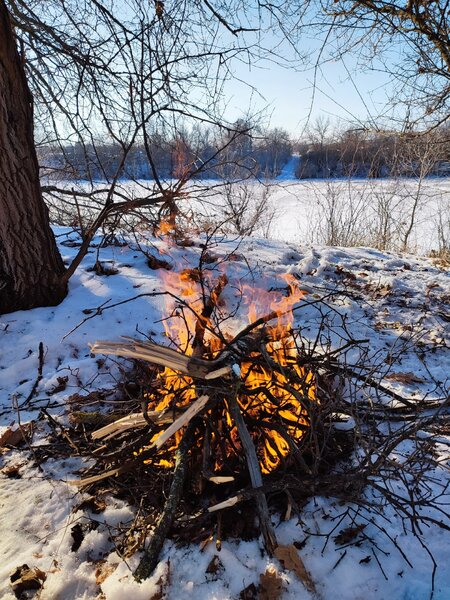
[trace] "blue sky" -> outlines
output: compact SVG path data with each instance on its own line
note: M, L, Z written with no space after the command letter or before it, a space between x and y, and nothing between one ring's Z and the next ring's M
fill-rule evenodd
M233 119L265 109L270 118L270 125L287 129L294 138L301 136L308 120L313 121L319 116L329 117L332 121L341 120L350 127L363 125L382 126L393 116L392 99L394 86L383 65L384 59L391 66L396 64L402 56L403 46L392 40L388 48L384 48L382 54L371 54L371 45L356 44L353 51L342 54L345 43L341 38L341 32L337 30L330 35L327 27L302 26L291 40L281 37L276 27L271 28L270 23L265 23L265 28L253 38L244 36L240 40L250 40L254 59L260 54L260 60L251 66L244 61L248 55L244 52L232 65L237 80L229 81L225 88L228 107L227 118ZM321 65L315 72L313 66L316 60L320 60ZM290 68L280 66L282 62L290 64ZM268 62L267 56L272 57L274 61ZM261 51L252 47L252 41ZM270 51L275 48L275 55Z
M228 118L238 118L246 115L250 106L253 112L266 109L266 113L272 127L281 127L287 129L294 138L301 136L309 118L313 122L320 114L333 120L340 119L350 126L369 122L384 113L392 88L387 73L357 69L353 59L347 57L344 64L340 61L325 64L317 72L315 91L313 94L314 70L301 70L287 69L277 65L256 66L252 67L242 64L236 66L235 71L238 80L228 82L226 89L228 100ZM257 92L244 85L241 81L256 88Z

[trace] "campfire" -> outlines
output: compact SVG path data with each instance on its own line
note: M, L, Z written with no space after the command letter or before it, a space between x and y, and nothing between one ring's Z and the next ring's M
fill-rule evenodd
M231 285L224 273L214 279L211 272L192 269L179 273L166 272L165 280L168 297L164 322L166 336L172 347L128 338L120 342L97 342L90 347L93 353L129 357L150 363L149 372L151 381L145 393L142 412L127 416L93 433L96 439L109 440L130 430L146 428L147 442L137 449L131 463L143 462L154 469L173 470L170 494L153 537L164 539L173 520L188 472L190 481L197 481L201 490L210 485L227 490L228 498L208 508L211 513L229 507L239 501L237 491L250 485L267 551L272 554L277 546L264 491L264 476L274 477L290 468L306 467L301 446L319 405L315 373L308 367L299 347L299 334L293 327L293 310L304 301L305 292L293 276L283 275L274 289L265 290L250 286ZM156 547L146 553L147 561L142 562L135 574L138 579L145 578L154 567L159 551ZM123 465L101 475L81 480L84 485L125 471ZM242 313L247 315L248 325L238 332L233 332L233 324Z

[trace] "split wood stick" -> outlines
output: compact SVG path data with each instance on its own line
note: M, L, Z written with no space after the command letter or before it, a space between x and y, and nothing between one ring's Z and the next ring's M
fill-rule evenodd
M92 433L91 437L95 440L103 439L108 440L130 429L142 428L148 426L148 423L142 413L133 413L106 425ZM173 420L173 416L165 411L149 411L148 416L155 424L164 423L171 423Z
M226 500L211 506L207 509L209 513L215 512L235 506L238 503L244 500L246 498L242 495L238 495L229 498Z
M93 354L110 354L123 357L139 359L166 367L166 366L185 374L189 374L188 364L190 359L187 356L168 348L151 343L142 343L135 340L128 340L123 342L103 341L97 341L93 344L90 344L90 349Z
M177 431L187 424L200 412L201 412L209 400L209 396L203 395L197 400L175 421L151 444L150 448L160 449L168 439L174 435Z
M208 480L217 485L223 484L225 483L229 483L235 480L236 479L232 476L211 475L206 477Z
M189 451L193 443L195 427L195 421L191 421L184 432L183 437L176 451L175 458L175 468L168 498L163 511L157 523L148 547L137 568L134 572L135 579L139 582L148 578L152 573L158 564L159 556L165 540L175 517L175 515L181 496L186 475Z
M224 376L230 374L232 370L232 366L226 366L213 371L212 371L206 374L204 378L206 380L211 380L219 378Z
M160 345L149 342L143 342L126 337L124 342L102 341L97 341L93 344L90 344L90 351L94 354L105 354L137 359L167 367L195 378L204 379L215 379L230 373L231 367L215 361L204 360L194 357L189 357L174 350Z
M252 486L255 490L255 498L261 529L268 554L272 556L275 550L278 545L275 533L271 522L270 515L265 494L261 490L255 489L263 487L263 483L261 471L254 444L248 430L235 395L231 394L227 400L228 408L230 414L236 425L246 458Z
M77 480L67 480L66 483L70 485L75 485L81 487L87 486L110 477L114 477L124 473L129 470L130 470L131 466L135 464L135 461L131 461L130 463L126 463L122 467L118 467L102 473L97 475L92 476Z

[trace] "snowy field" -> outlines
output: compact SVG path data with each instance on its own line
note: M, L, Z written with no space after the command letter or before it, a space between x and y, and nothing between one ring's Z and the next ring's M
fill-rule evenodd
M259 209L263 214L252 233L271 239L303 244L318 244L350 247L367 246L390 251L406 251L423 256L450 246L450 178L432 178L420 180L411 178L370 180L366 179L294 180L289 178L292 170L282 173L279 179L261 182L248 181L222 187L220 182L210 181L191 184L179 204L182 213L186 214L190 227L196 225L198 229L221 225L223 230L231 234L240 233L236 224L249 223ZM129 197L143 197L153 188L150 182L121 182L117 190ZM59 222L66 223L76 218L77 212L73 204L66 213L70 197L63 202L52 198L51 202L58 208L52 210L53 217ZM97 194L98 205L81 200L81 213L95 214L106 194ZM67 189L80 188L84 191L92 189L85 183L62 183ZM98 183L97 189L105 187ZM232 214L239 214L233 219Z
M420 184L414 180L351 180L284 182L281 189L274 191L273 203L281 212L275 221L273 235L277 239L283 239L300 243L310 242L319 243L334 241L336 245L365 245L373 247L383 241L383 228L385 228L385 239L386 249L400 249L403 237L412 220L412 230L407 245L408 251L426 254L433 250L439 250L441 244L440 233L448 243L450 232L450 179L429 179ZM412 214L416 202L416 215ZM335 240L326 240L334 236Z
M282 179L265 184L255 183L236 185L234 192L237 198L247 195L253 197L253 203L257 205L264 193L273 216L271 223L265 222L259 232L269 238L301 244L310 243L345 246L367 246L396 251L405 249L411 253L425 254L440 250L442 246L450 243L450 178L434 178L421 181L412 179L360 180L306 180L302 181ZM203 194L211 213L222 214L220 208L224 203L224 192L218 192L216 196L209 194Z
M0 316L0 435L32 422L34 431L30 447L3 449L0 483L0 598L13 600L9 574L24 563L43 572L46 581L34 597L43 600L151 600L233 600L252 598L249 585L256 589L269 566L276 573L281 587L276 593L261 590L260 599L385 600L448 600L450 592L450 539L449 526L449 430L416 432L418 438L429 440L430 455L425 479L431 505L414 509L426 521L412 521L393 505L382 503L374 490L366 492L366 509L317 495L285 521L276 513L272 518L280 544L295 544L316 588L310 593L292 571L262 552L262 541L225 540L219 553L213 543L180 545L167 541L155 575L140 585L130 575L139 562L140 551L123 560L113 542L115 533L134 522L137 507L107 496L105 509L96 515L87 507L77 509L85 495L65 482L78 476L84 461L75 453L72 458L53 457L49 424L39 411L46 407L58 424L68 426L72 400L102 389L95 410L107 408L123 369L131 365L125 360L99 360L89 353L88 342L150 333L157 342L165 343L160 320L167 312L162 296L144 296L117 306L112 305L142 294L166 290L160 271L150 271L145 257L130 240L128 245L100 248L100 261L115 270L111 276L101 276L92 271L97 249L91 250L71 280L69 294L61 305ZM331 349L343 343L342 321L348 334L365 341L362 351L367 362L387 387L415 402L442 402L448 389L449 363L448 351L450 284L449 272L431 259L358 248L354 249L300 246L292 242L304 241L305 214L315 199L310 187L324 184L283 182L272 197L282 210L276 221L276 236L286 241L221 239L211 249L215 259L210 268L226 268L229 280L269 289L281 274L291 273L317 297L332 290L341 292L328 300L329 313L336 319L328 334ZM205 238L199 237L189 249L173 246L163 239L153 239L147 251L171 261L174 272L197 266ZM306 339L315 339L321 319L313 305L296 312L296 322ZM75 253L80 240L68 227L55 229L63 257L67 262ZM415 442L405 438L389 455L394 464L412 459L416 451ZM337 533L360 524L365 533L349 544L338 543ZM45 350L42 377L34 394L29 398L37 374L39 342ZM72 552L74 525L87 525L80 547ZM236 332L248 323L248 315L238 312L229 327ZM432 183L433 194L448 192L447 182ZM345 356L349 365L359 360L362 352L351 351ZM379 425L393 432L403 423L396 420ZM221 567L214 572L207 568L216 554ZM403 482L393 479L389 484L401 495ZM423 249L431 238L421 233ZM376 401L369 390L365 401ZM430 226L422 215L421 228ZM429 408L428 416L441 408Z

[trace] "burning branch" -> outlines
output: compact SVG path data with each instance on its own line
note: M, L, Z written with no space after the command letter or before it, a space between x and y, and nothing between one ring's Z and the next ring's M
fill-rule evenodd
M204 338L207 325L210 325L210 319L214 310L217 306L220 296L225 286L229 282L225 274L222 274L219 278L217 283L210 295L204 302L204 307L197 320L195 331L195 336L192 345L194 356L202 356L206 351L204 344Z
M209 396L203 395L186 410L177 420L173 422L171 426L151 444L150 448L155 447L158 451L165 443L168 440L178 431L185 426L198 414L204 409L209 400Z

